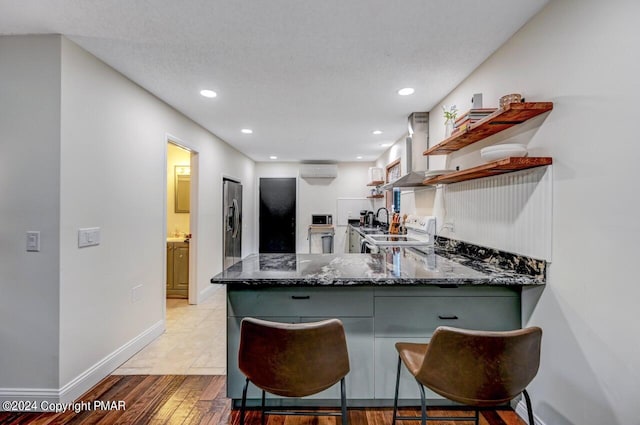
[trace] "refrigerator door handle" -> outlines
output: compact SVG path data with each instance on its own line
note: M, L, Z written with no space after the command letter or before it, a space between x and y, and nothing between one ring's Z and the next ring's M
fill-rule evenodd
M235 204L232 205L228 207L227 217L227 224L226 231L233 231L234 229L234 222L235 214L234 207L235 209Z
M232 220L233 224L232 225L232 237L235 238L237 237L239 228L239 211L237 199L233 199L231 208L232 210L232 214L230 214L230 221Z

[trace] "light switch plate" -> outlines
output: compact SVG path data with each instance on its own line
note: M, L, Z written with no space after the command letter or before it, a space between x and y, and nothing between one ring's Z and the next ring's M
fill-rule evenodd
M27 252L39 252L40 250L40 232L38 231L27 231L27 243L26 248Z
M92 228L82 228L78 230L78 246L79 248L92 246L96 246L100 244L100 227L94 227Z

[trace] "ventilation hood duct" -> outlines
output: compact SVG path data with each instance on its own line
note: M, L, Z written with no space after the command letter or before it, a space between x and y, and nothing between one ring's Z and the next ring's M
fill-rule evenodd
M428 129L429 117L428 112L413 112L408 119L408 127L409 135L405 140L405 153L407 173L393 182L390 182L381 187L385 190L389 190L395 188L407 188L426 187L423 183L425 179L425 170L413 171L413 138L420 138L424 140L425 144L424 149L428 148ZM428 156L426 159L428 165Z

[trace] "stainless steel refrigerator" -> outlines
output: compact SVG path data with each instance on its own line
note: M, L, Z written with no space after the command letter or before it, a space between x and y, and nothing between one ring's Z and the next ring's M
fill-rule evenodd
M232 180L224 180L223 185L223 245L223 270L241 260L242 220L242 185Z

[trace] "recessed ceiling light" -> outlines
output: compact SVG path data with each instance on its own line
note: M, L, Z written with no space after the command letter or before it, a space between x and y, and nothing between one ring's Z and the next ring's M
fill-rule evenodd
M383 131L379 130L376 130L372 131L372 134L377 135L379 135L383 133Z
M273 160L277 159L278 157L274 155L271 155L269 158Z
M380 146L383 147L389 147L393 144L391 143L381 143Z
M406 87L408 88L403 88L399 90L398 89L398 94L404 96L410 95L414 94L415 91L414 88Z
M203 89L205 90L201 90L200 93L203 97L211 98L215 98L217 95L217 93L215 91L207 89Z
M363 156L358 156L355 158L359 160L363 159Z
M253 132L253 130L245 128L241 130L242 133L247 134L252 134Z

